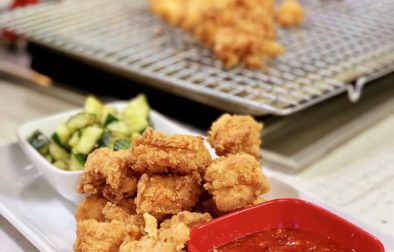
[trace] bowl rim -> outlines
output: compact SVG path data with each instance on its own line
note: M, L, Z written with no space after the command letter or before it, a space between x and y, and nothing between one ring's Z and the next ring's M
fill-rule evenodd
M190 234L190 238L188 242L187 241L188 246L193 245L193 240L198 238L196 236L196 232L200 232L201 230L213 228L211 227L217 224L215 223L226 221L231 221L234 216L241 215L247 215L252 212L256 209L262 208L272 204L278 204L287 203L296 204L305 207L311 207L314 211L318 211L322 213L329 219L335 219L339 221L343 224L349 226L356 231L368 236L372 240L379 246L380 251L385 251L383 243L375 236L357 225L342 217L316 204L306 200L295 198L277 198L256 205L221 216L212 220L207 223L198 226L193 229ZM254 232L240 234L240 236L247 235Z

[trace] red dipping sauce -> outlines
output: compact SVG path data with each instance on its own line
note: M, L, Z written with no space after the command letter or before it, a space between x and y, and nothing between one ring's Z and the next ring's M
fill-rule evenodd
M264 251L287 252L305 252L309 251L318 252L356 252L353 250L345 247L329 238L313 233L305 231L301 229L295 229L283 228L281 229L269 229L246 235L210 251L213 252L260 252Z

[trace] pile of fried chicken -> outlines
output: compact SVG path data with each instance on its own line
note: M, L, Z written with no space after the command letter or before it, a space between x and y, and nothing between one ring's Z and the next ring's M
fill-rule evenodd
M180 27L191 33L198 39L208 48L212 50L217 58L223 62L225 68L231 68L238 64L242 64L249 68L258 68L262 67L264 60L277 56L284 52L284 47L276 41L276 24L286 27L296 26L301 24L304 19L304 11L298 0L283 0L279 6L276 6L274 0L150 0L150 7L152 12L174 26Z
M99 148L88 156L83 175L77 190L89 195L79 206L76 212L77 228L77 236L74 246L74 251L114 251L129 252L133 251L168 252L185 251L191 229L221 215L248 207L264 201L260 196L269 191L269 184L261 169L260 160L261 132L263 125L249 116L224 114L213 123L208 134L208 144L202 136L188 135L170 135L147 128L141 137L135 140L130 150L113 151L107 148ZM209 146L213 147L216 154L210 154Z

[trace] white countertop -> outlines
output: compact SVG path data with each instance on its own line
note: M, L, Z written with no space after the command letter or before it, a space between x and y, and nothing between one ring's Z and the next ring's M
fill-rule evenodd
M49 96L27 88L23 86L19 86L0 79L0 145L15 141L16 141L16 128L22 123L48 115L59 112L68 110L76 107L75 105L59 99L53 98ZM13 251L13 252L24 251L34 252L38 250L13 227L7 220L0 216L0 252Z
M394 186L394 156L390 153L394 153L394 115L372 127L347 143L330 153L324 158L297 175L290 175L276 172L288 181L306 190L311 191L319 197L336 205L345 211L355 215L362 220L371 224L385 231L394 233ZM13 84L0 79L0 145L11 142L16 141L15 130L21 123L55 113L77 107L72 103L46 95L20 85ZM0 216L0 251L37 251L8 221Z

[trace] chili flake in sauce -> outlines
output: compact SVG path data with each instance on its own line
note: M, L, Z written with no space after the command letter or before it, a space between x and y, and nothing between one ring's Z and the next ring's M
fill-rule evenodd
M345 247L327 237L326 237L299 229L290 229L285 228L281 229L269 229L246 235L212 250L212 252L260 252L264 251L287 252L303 252L307 251L320 252L356 252L353 250Z

